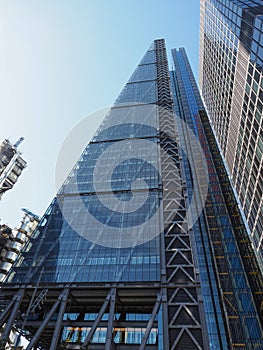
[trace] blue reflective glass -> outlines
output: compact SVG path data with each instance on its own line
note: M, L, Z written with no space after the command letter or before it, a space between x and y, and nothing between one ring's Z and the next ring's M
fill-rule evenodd
M154 63L156 62L156 54L154 50L150 50L152 51L147 51L146 53L140 62L140 65Z
M129 82L135 82L149 80L153 80L157 79L157 72L156 65L154 64L148 64L146 65L139 65L129 80Z
M116 105L120 104L129 103L153 103L157 101L157 95L156 82L154 81L146 81L148 82L144 82L132 83L126 84L125 88L124 88L116 101Z
M60 194L64 193L71 194L100 192L103 191L131 190L132 186L138 189L143 189L158 188L160 176L158 170L158 158L157 139L153 138L148 138L140 149L135 148L139 141L135 138L123 143L119 146L118 142L110 142L92 143L88 145L77 166L61 190ZM111 134L118 133L121 128L125 133L125 129L120 126L107 131L107 134ZM137 132L142 133L144 129L154 134L155 130L145 126L140 126ZM133 127L129 125L126 130L128 135ZM144 180L135 183L137 179ZM107 157L104 153L108 150ZM96 180L97 187L93 184ZM98 174L98 167L101 169ZM131 149L128 153L127 148ZM132 151L136 149L135 153Z
M156 136L157 134L157 129L147 125L127 122L129 123L118 124L111 127L110 123L103 128L100 132L93 140L94 141L98 142L99 141L114 140L143 137Z
M152 104L148 105L141 105L119 106L110 110L99 129L95 135L92 139L92 142L95 142L108 140L143 137L156 136L157 134L157 114L158 110L156 106Z
M36 239L32 248L28 253L24 253L27 263L31 268L25 273L25 268L15 268L16 273L13 277L13 282L37 281L42 269L41 282L89 282L132 281L158 281L160 277L159 236L148 242L135 247L118 249L116 248L111 248L95 244L81 236L84 230L90 227L89 223L81 213L76 214L75 218L78 222L77 231L73 230L71 225L59 214L59 209L55 206L54 211L49 220L49 229L45 235L45 240L41 239L40 236ZM73 204L74 198L68 200L69 210L76 211ZM94 234L100 234L97 226L93 227ZM157 225L152 225L149 229L154 230ZM116 227L116 232L122 229ZM139 219L134 216L134 221Z

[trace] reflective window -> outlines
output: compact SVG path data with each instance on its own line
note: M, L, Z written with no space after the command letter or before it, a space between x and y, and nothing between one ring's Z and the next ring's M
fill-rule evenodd
M140 65L154 63L156 62L156 54L154 50L150 50L152 51L147 51L143 58L142 59L140 63Z
M133 103L153 103L157 101L157 97L156 82L154 81L147 81L149 82L144 82L132 83L126 84L125 88L124 88L116 101L116 104Z
M129 82L136 82L144 80L155 80L157 77L157 72L156 65L154 64L148 64L146 65L139 65L129 80Z

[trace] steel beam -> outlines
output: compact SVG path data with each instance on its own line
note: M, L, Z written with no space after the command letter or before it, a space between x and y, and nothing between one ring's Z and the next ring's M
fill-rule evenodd
M149 320L143 337L141 344L139 348L139 350L144 350L146 345L146 343L150 334L150 332L152 328L154 320L159 309L161 303L162 297L159 293L157 296L157 300L156 301L153 309L152 314ZM104 349L106 350L106 348Z
M56 350L60 335L62 324L63 318L67 303L67 300L69 292L69 287L67 287L61 301L60 309L58 314L54 331L51 344L50 346L50 350Z
M12 308L18 296L18 292L12 299L9 303L7 307L5 309L0 316L0 328L2 327L10 313L11 313Z
M161 251L161 280L163 284L161 288L162 301L162 326L163 338L163 342L162 347L163 345L164 349L169 349L169 334L167 325L169 324L168 317L167 295L167 288L163 286L166 285L167 281L166 268L166 256L165 249L166 251L165 240L164 227L160 227L160 231L161 233L160 237ZM163 212L164 212L163 204L161 201L161 209L160 213L161 217L161 222L164 222Z
M94 322L95 321L89 321L81 320L83 321L76 320L74 321L70 320L70 327L82 327L91 328ZM134 325L134 321L122 322L114 320L113 325L114 325L118 326L118 328L131 327L135 326ZM27 327L33 327L37 328L41 326L42 322L43 321L37 321L31 320L33 321L27 321L26 324ZM52 328L54 329L56 324L56 320L52 320L48 323L47 328ZM143 328L145 325L145 321L136 321L136 327L138 327ZM106 322L108 321L101 321L100 323L100 327L107 328L108 323ZM62 327L65 326L69 326L69 320L63 320L62 323ZM16 322L18 329L22 323L23 322ZM159 321L155 321L155 325L157 326Z
M167 325L169 325L168 309L167 300L167 289L168 288L164 287L162 289L162 320L163 338L163 345L164 349L169 349L169 331Z
M2 334L2 338L3 340L7 339L12 328L16 317L19 310L20 305L24 295L25 290L24 288L20 290L16 296L16 298L14 302L12 311L7 314L7 316L9 316L8 322L7 323Z
M41 334L47 325L53 314L54 314L62 300L64 296L68 290L63 290L63 291L58 298L58 299L53 306L43 321L43 322L28 345L26 349L27 350L32 350L37 344L37 342Z
M43 267L41 271L41 272L37 281L36 287L34 289L29 305L27 310L24 316L24 320L20 329L19 328L18 336L16 340L16 346L18 346L20 342L21 336L24 329L26 323L31 310L31 307L34 301L35 296L37 292L40 280L43 272Z
M85 349L86 347L90 342L102 317L108 305L112 295L115 288L113 289L111 289L106 298L106 299L103 304L98 315L91 328L84 342L81 347L81 349Z
M115 309L116 293L116 288L113 288L113 289L110 302L110 307L108 323L106 338L105 350L111 350L112 341L113 329L114 313Z

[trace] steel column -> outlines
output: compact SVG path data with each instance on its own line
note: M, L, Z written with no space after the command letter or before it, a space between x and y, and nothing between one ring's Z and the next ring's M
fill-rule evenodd
M47 325L52 316L58 307L67 291L63 290L63 291L58 298L58 299L53 306L45 318L42 324L35 334L34 336L27 347L26 350L32 350L37 343L38 340L41 334Z
M112 341L113 327L114 314L115 308L116 292L116 288L113 288L112 294L111 296L110 307L108 324L106 338L105 350L111 350Z
M56 350L60 335L63 318L67 303L67 300L69 292L69 287L67 287L61 301L60 309L58 314L56 323L53 335L52 340L50 347L50 350Z
M10 302L6 308L2 313L0 316L0 327L2 327L5 322L7 318L11 312L13 306L18 297L18 293L17 293Z
M163 343L164 349L169 349L169 333L167 325L169 324L168 310L167 299L167 289L168 288L164 287L162 289L162 319L163 337Z
M3 340L7 339L12 328L16 317L22 300L24 295L25 290L24 288L19 291L15 300L13 310L12 308L11 314L6 325L2 334L2 338ZM8 314L7 317L9 314L8 312Z
M159 294L158 294L156 302L154 306L152 314L148 322L145 333L144 334L141 345L140 344L139 350L144 350L145 348L146 343L150 334L150 332L152 328L154 320L159 309L162 298L163 297ZM104 349L106 350L106 348Z
M27 310L25 314L23 323L20 329L19 328L18 336L16 340L16 346L18 346L20 342L21 336L28 318L29 314L30 314L32 305L35 299L34 299L37 292L40 280L43 272L43 267L42 269L38 279L36 286L34 289L29 305Z
M84 342L81 347L83 349L89 344L94 334L103 315L104 314L110 300L113 292L113 289L111 289L106 298L106 299L103 304L98 315L91 328Z
M162 347L163 345L164 349L168 349L169 347L169 334L167 325L169 324L168 312L167 299L167 287L163 287L167 284L166 265L165 243L164 227L163 225L160 229L161 233L160 237L161 255L161 281L163 285L161 289L162 301L162 324L163 338L163 342ZM163 204L161 201L161 208L162 210L160 212L161 218L160 222L164 223L163 210Z

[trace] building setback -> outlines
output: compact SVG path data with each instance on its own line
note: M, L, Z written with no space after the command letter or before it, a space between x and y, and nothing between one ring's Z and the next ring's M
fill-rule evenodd
M172 50L175 71L169 72L164 39L153 42L98 130L49 207L32 236L31 241L1 287L1 309L2 343L7 342L10 331L15 327L19 333L29 339L27 350L38 347L44 349L80 349L115 350L134 349L142 350L195 349L259 349L263 347L262 334L262 301L263 280L218 147L202 102L184 50Z
M213 127L227 163L235 189L237 193L249 227L254 248L258 255L260 265L263 269L263 167L262 158L263 150L263 119L262 115L263 107L263 13L262 1L256 0L247 1L243 0L201 0L200 53L200 87Z

